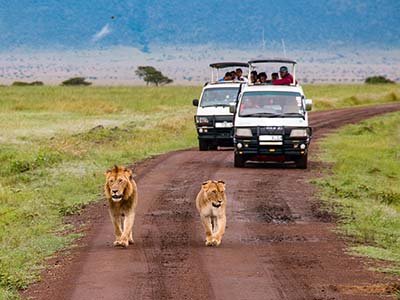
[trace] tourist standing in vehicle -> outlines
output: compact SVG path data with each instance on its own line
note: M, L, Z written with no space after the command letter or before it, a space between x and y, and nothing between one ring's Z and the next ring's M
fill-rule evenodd
M264 72L260 72L258 75L258 82L263 84L266 83L267 83L267 74Z
M252 84L253 82L253 84L257 82L257 80L258 76L257 71L252 71L250 74L250 79Z
M279 71L281 79L277 79L272 81L273 84L276 85L291 85L293 82L293 76L288 72L288 68L286 66L282 66Z
M237 80L240 81L248 82L247 81L249 80L245 77L243 77L243 72L241 68L237 68L236 71Z
M226 72L224 77L218 80L219 82L226 81L231 81L233 80L232 75L232 73L230 72Z

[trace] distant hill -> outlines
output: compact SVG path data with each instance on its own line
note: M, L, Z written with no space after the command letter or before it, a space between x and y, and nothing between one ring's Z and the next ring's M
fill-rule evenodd
M280 45L282 38L289 47L316 48L325 48L333 46L360 45L380 48L400 46L400 0L325 0L245 1L241 0L221 1L189 1L183 0L161 1L139 0L91 0L79 1L31 0L8 1L0 0L0 51L18 47L39 48L82 48L105 47L115 45L135 46L147 52L149 45L198 45L204 44L227 45L240 49L262 44L263 32L266 48Z

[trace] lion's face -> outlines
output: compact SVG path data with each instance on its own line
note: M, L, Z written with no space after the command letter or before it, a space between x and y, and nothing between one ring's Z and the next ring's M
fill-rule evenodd
M211 202L214 207L219 207L224 204L226 200L225 191L225 182L221 180L217 181L208 180L202 184L202 187L205 193L208 202Z
M112 199L113 202L118 202L125 198L129 197L132 192L132 186L131 182L132 178L132 171L123 167L114 166L114 169L109 170L104 174L106 175L105 192L107 197Z

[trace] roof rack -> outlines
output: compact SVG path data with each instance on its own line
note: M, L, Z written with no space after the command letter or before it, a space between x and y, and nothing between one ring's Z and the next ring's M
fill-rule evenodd
M255 68L254 64L273 63L278 63L291 64L292 66L292 70L293 82L291 85L295 86L297 85L296 80L296 66L297 62L294 60L293 60L286 58L273 58L271 59L263 59L251 60L248 62L249 66L249 75L248 79L249 83L251 82L250 78L251 70L252 72Z
M251 60L247 63L250 65L260 63L283 63L296 64L298 63L294 60L289 59L285 58L281 59L279 58L276 58L272 59L265 59Z
M213 68L220 69L230 67L249 67L249 63L241 62L216 62L218 63L214 63L210 64L210 67Z
M211 63L209 66L212 68L211 73L211 82L215 82L218 80L219 76L219 69L227 68L232 67L240 67L249 68L249 63L245 62L218 62L214 63ZM214 74L214 70L216 70L216 74ZM215 76L215 81L214 79Z

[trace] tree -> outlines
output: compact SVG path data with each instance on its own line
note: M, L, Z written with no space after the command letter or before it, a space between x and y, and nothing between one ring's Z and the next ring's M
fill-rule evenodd
M151 66L139 66L135 72L135 74L145 81L147 85L151 84L155 84L156 86L168 84L173 82L173 80L163 75L162 73Z

